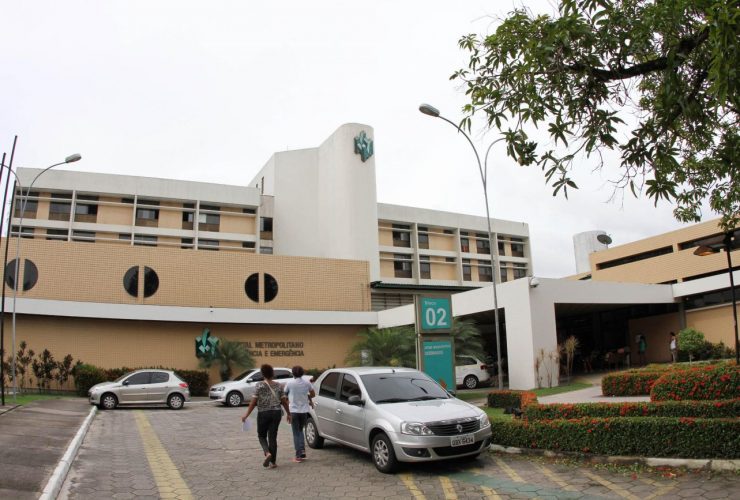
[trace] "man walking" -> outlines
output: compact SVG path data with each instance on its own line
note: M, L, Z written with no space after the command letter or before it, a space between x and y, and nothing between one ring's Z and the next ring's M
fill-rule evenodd
M288 396L295 452L294 462L299 463L306 459L305 447L304 428L306 424L310 407L312 407L312 398L316 396L311 383L303 379L304 369L300 366L293 366L292 371L294 379L288 382L285 387L285 391Z
M672 363L675 363L677 360L677 344L676 335L672 330L670 333L670 342L669 347L672 359Z

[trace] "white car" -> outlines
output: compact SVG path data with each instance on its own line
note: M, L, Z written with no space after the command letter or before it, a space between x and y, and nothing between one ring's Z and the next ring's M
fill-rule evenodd
M465 355L458 355L456 359L455 376L456 374L456 384L467 389L475 389L480 384L489 380L490 378L487 365L476 358Z
M215 401L231 407L237 407L245 403L249 403L255 391L256 384L264 379L258 367L246 371L235 377L231 380L214 384L209 391L209 398ZM274 367L274 380L283 384L294 378L291 369L282 367ZM310 382L312 377L304 375L304 379Z

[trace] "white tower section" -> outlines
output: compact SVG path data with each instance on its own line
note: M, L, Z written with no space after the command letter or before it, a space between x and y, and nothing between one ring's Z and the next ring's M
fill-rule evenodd
M308 256L368 261L371 281L379 279L378 217L377 212L375 161L374 154L363 161L361 155L355 152L355 138L364 132L368 140L374 140L374 132L371 126L359 124L343 124L318 148L275 153L250 184L254 186L263 186L263 195L273 196L273 250L275 255Z
M607 249L608 245L599 241L598 237L602 235L606 236L606 231L596 230L579 233L573 236L574 246L574 250L576 265L576 273L578 274L590 272L591 270L589 259L589 254L599 251Z

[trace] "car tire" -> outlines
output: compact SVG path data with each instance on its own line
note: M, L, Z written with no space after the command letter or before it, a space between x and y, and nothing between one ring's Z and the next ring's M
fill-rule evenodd
M243 398L240 392L236 391L231 391L233 392L228 393L225 399L225 404L230 407L237 407L241 405L243 401Z
M168 407L174 410L178 410L183 408L185 400L182 395L178 393L174 393L169 396L167 400Z
M398 467L398 462L392 445L387 435L383 433L379 433L375 437L372 442L371 450L373 462L378 470L383 473L389 474L395 472Z
M478 387L478 378L473 375L469 375L464 378L463 384L466 389L474 389Z
M312 418L308 417L304 431L306 442L310 448L315 449L319 449L323 448L324 444L324 438L320 436L317 428L315 423Z
M116 396L112 393L104 393L100 398L99 409L104 410L111 410L116 408L118 404L118 400Z

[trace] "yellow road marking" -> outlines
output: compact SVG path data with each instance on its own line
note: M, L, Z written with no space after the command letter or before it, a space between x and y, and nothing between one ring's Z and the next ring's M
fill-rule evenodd
M413 480L412 476L409 474L401 474L400 478L409 491L416 499L421 500L426 500L425 496L419 489Z
M487 498L494 500L500 500L501 498L496 492L496 491L491 488L483 486L481 486L481 489Z
M538 468L551 480L554 482L564 490L572 491L576 491L576 488L568 484L549 469L543 465L537 464Z
M445 497L445 499L450 500L456 500L458 498L453 485L449 478L443 476L439 478Z
M524 481L518 474L518 473L500 459L497 457L496 462L513 481L523 483Z
M640 497L638 497L621 487L595 474L588 471L583 471L583 474L592 479L598 482L620 496L632 500L639 500Z
M676 486L675 482L674 484L669 484L660 488L654 493L646 498L645 500L649 500L666 494ZM661 484L656 482L658 486L659 484Z
M147 458L161 498L169 498L192 499L192 494L187 485L180 475L178 469L172 461L150 424L144 413L138 410L134 412L137 424Z

